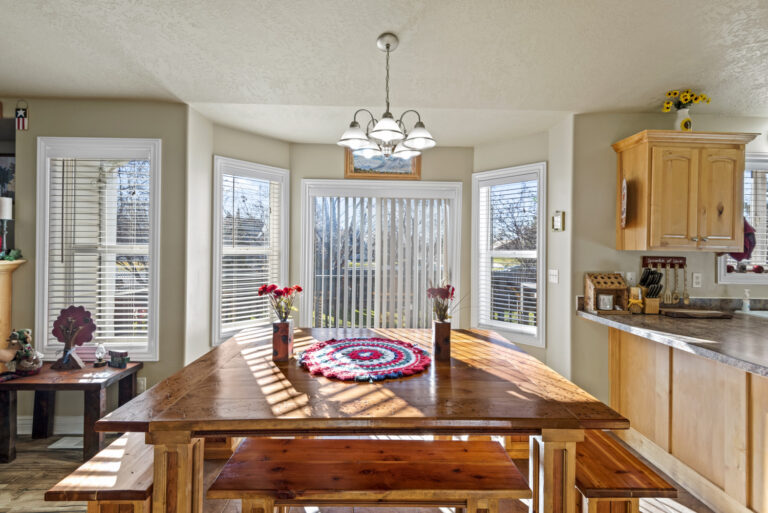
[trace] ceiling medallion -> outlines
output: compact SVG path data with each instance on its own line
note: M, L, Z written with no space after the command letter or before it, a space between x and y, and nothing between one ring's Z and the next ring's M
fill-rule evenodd
M390 111L389 88L390 53L397 48L399 41L396 35L389 33L382 33L377 40L377 47L382 51L386 52L386 64L385 95L386 109L378 121L368 109L358 109L355 113L349 127L342 135L337 144L351 149L354 154L362 157L369 158L380 156L408 159L420 155L422 151L433 147L437 144L431 134L427 131L419 113L412 109L406 110L396 121ZM407 131L403 122L403 118L410 113L417 115L417 120L412 129ZM367 113L370 117L363 130L356 118L362 112Z

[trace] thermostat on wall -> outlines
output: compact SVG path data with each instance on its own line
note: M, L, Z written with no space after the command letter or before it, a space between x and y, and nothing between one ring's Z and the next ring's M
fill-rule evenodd
M565 230L564 222L564 217L565 213L562 211L556 211L552 217L552 230L556 232L563 231Z

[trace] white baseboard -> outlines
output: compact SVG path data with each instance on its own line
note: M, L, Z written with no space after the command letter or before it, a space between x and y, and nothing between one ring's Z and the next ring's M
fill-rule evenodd
M54 425L54 435L83 435L83 416L55 416ZM20 435L31 435L32 431L32 416L23 416L19 415L17 418L17 433Z

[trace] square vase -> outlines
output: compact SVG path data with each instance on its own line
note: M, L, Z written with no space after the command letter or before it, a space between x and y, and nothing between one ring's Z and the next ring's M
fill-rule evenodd
M273 323L273 337L272 342L273 348L272 361L289 361L293 354L293 343L294 339L293 328L293 322L290 318L287 322L277 322Z
M436 361L450 361L450 352L451 324L449 321L442 322L440 321L433 321L433 356Z

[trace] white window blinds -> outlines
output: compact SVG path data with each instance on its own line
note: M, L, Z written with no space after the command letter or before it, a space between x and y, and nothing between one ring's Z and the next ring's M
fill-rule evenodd
M309 286L305 291L310 297L305 324L317 327L388 327L423 328L431 326L432 312L426 293L427 288L448 281L458 285L458 251L455 245L459 243L458 223L460 188L453 185L443 192L438 188L421 198L420 190L429 187L402 187L408 194L399 194L401 187L395 182L388 182L386 186L349 186L347 191L336 189L333 195L322 194L333 187L317 180L318 194L304 194L311 206L311 231L305 234L305 244L312 248L304 275Z
M757 158L748 154L746 161L746 168L744 176L744 193L743 214L746 220L755 230L756 243L750 259L746 259L738 262L728 255L720 257L718 263L719 283L768 283L768 158ZM761 266L763 272L755 272L760 270Z
M71 305L81 305L91 312L97 327L93 342L102 343L113 349L128 350L133 359L153 359L157 358L155 315L157 305L155 279L157 261L154 257L157 219L154 213L157 185L154 174L158 172L152 157L159 149L159 141L145 141L149 148L144 151L136 149L134 140L89 140L85 144L77 139L66 139L57 143L59 153L69 153L66 157L41 158L45 203L39 206L39 236L45 236L40 248L45 254L40 263L38 285L42 290L38 303L38 336L43 338L46 357L54 357L62 345L51 335L53 324L61 310ZM121 141L128 141L123 154L146 154L148 158L109 158L121 153ZM92 154L99 154L100 144L105 158L93 158ZM47 147L48 153L57 154L56 149Z
M541 296L542 289L543 241L542 170L525 166L519 169L515 169L476 174L474 178L476 237L475 257L476 261L476 307L478 324L519 332L525 342L538 341L542 309Z
M216 156L217 191L216 226L217 262L215 273L217 299L214 314L214 341L218 342L242 329L271 322L271 312L267 298L258 296L257 290L262 284L276 283L284 287L284 225L287 212L287 171Z

